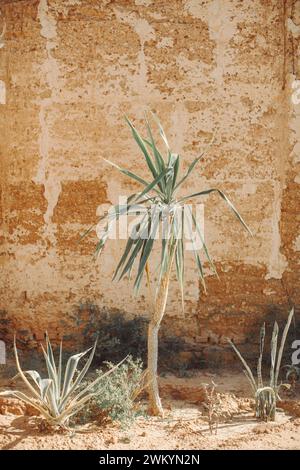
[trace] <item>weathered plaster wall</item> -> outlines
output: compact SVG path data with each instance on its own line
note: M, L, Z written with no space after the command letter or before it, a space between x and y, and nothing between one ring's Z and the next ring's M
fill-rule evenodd
M7 24L5 47L0 50L0 79L6 84L6 105L0 105L1 147L1 299L0 333L10 335L15 327L28 343L41 338L45 328L54 336L71 335L80 342L79 332L94 327L78 305L90 301L109 311L121 310L130 315L147 315L149 301L146 288L138 299L133 298L129 282L111 283L111 275L121 251L119 242L111 241L99 263L94 263L91 256L95 240L94 233L78 245L79 236L109 204L117 202L117 195L131 191L135 186L100 160L101 155L143 174L142 160L122 118L124 111L140 126L146 106L157 112L165 126L174 150L184 155L186 165L200 152L216 130L217 141L187 186L191 190L217 185L229 194L254 232L253 240L245 234L219 200L213 196L205 202L206 239L219 269L221 281L209 275L207 297L200 291L192 258L187 267L185 318L180 313L178 285L172 286L163 329L185 336L193 346L223 343L227 335L242 343L255 334L262 319L286 312L289 303L300 304L299 263L299 218L300 104L292 103L293 83L300 75L299 25L300 2L276 0L20 0L1 0L0 5Z

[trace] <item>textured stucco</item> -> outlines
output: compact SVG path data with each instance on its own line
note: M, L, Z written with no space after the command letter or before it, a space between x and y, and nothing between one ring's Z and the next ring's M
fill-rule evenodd
M79 342L78 328L87 328L88 318L80 318L79 305L89 300L107 311L121 311L129 315L147 315L149 300L146 288L137 299L133 297L130 282L111 283L111 276L123 245L111 240L99 262L95 264L91 256L96 238L94 233L78 244L79 237L120 194L126 194L136 187L101 160L101 156L143 174L142 160L122 117L125 112L141 127L146 108L156 111L164 124L174 151L182 153L186 167L216 132L216 142L185 188L191 191L214 185L227 192L251 227L255 237L250 239L216 197L205 200L205 236L220 273L220 281L209 275L207 297L201 291L191 257L187 265L185 317L181 313L177 284L172 285L163 330L182 335L196 348L207 344L224 343L227 335L239 342L247 341L265 318L286 312L290 303L300 304L299 264L300 104L293 104L294 81L300 78L300 2L275 0L135 0L0 0L0 6L7 25L5 45L0 51L0 79L6 87L6 104L0 104L1 150L1 273L0 322L2 335L11 334L15 327L27 342L40 339L45 329L57 336L74 334Z

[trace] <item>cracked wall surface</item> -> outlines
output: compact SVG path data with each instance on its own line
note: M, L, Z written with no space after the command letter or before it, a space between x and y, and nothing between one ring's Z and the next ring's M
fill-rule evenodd
M295 81L300 80L300 2L275 0L154 0L0 0L0 6L7 23L5 45L0 51L0 80L5 84L6 102L0 105L1 150L1 249L0 334L10 337L15 329L29 346L42 338L45 329L55 338L74 335L74 342L83 341L77 331L94 331L94 320L79 315L79 306L89 301L107 312L120 311L129 316L149 314L149 299L146 287L136 299L128 279L116 284L110 280L124 244L111 240L97 264L91 259L96 239L94 232L78 244L79 237L111 203L116 203L118 194L127 194L138 187L103 162L104 157L143 175L142 159L123 120L123 113L128 114L138 126L142 126L144 110L151 109L157 112L164 125L173 149L183 155L185 168L216 133L216 142L185 188L191 191L217 186L230 196L252 229L254 237L250 239L216 197L205 199L205 233L207 242L220 274L220 282L208 272L208 296L201 291L192 258L188 256L185 317L181 312L178 285L172 285L162 331L184 336L192 349L223 346L227 336L240 343L257 340L257 331L263 320L282 319L291 304L300 305L299 262L300 104L294 104Z

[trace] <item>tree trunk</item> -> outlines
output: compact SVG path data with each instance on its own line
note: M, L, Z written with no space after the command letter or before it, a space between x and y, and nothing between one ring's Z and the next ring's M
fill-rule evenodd
M162 278L158 290L155 305L154 313L149 324L148 331L148 379L149 383L148 387L149 399L149 412L151 415L162 416L163 418L163 410L159 394L157 375L158 351L158 334L161 321L165 312L166 304L168 295L168 291L170 274L170 268Z
M163 410L159 394L157 375L158 349L158 336L159 326L152 321L150 321L148 329L148 377L149 383L148 387L149 399L149 414L157 416L163 416Z

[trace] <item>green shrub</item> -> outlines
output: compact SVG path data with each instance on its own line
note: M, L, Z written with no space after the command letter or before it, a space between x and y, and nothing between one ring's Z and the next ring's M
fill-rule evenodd
M102 422L107 417L122 424L123 426L127 425L131 422L139 415L143 413L142 406L137 400L145 384L145 373L143 370L143 362L139 359L135 359L131 356L130 356L117 368L110 362L105 363L108 371L115 368L111 374L106 376L106 380L101 380L103 370L96 370L97 379L97 384L93 390L94 396L89 406L85 419L91 420L96 417L100 417Z

